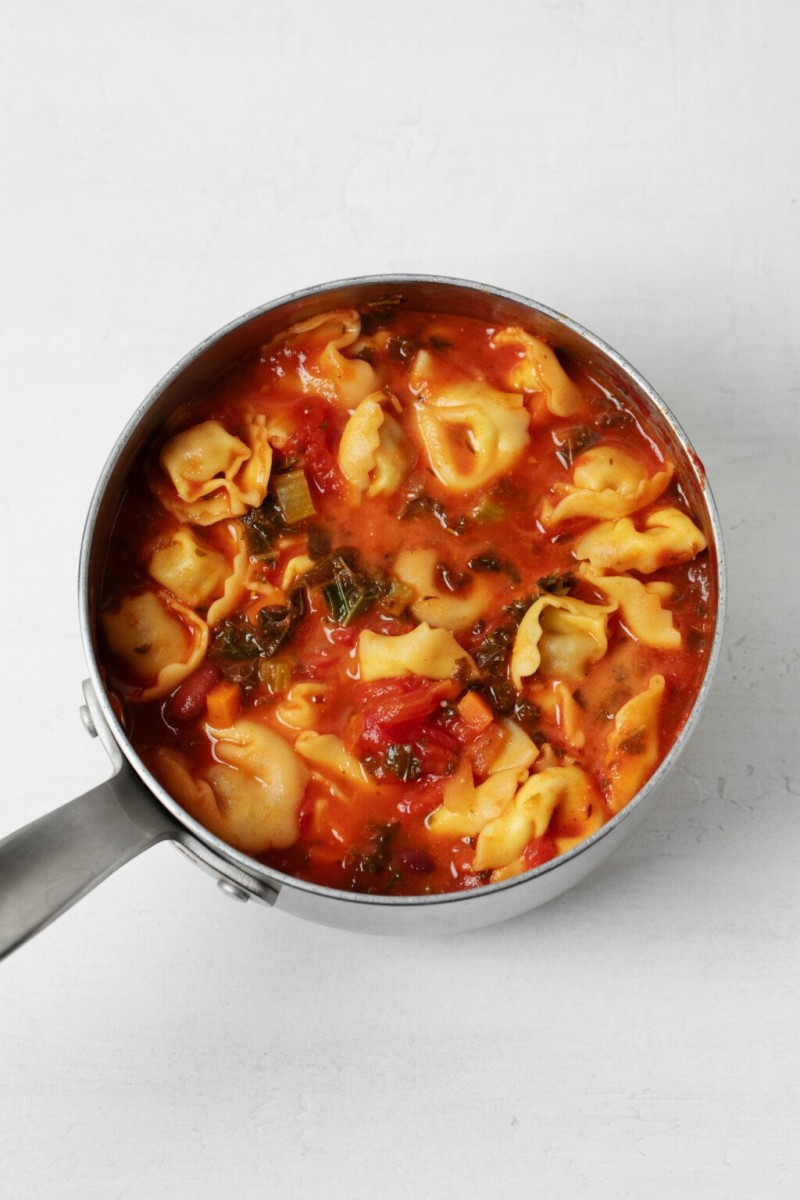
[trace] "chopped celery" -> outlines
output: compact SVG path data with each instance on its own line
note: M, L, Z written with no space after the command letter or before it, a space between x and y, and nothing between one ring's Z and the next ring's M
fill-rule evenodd
M505 509L495 501L491 499L488 495L484 495L475 506L472 515L477 520L487 522L495 521L505 515Z
M282 513L286 521L291 524L313 516L316 512L306 478L303 470L299 468L288 472L274 476L273 485L275 494Z
M258 665L258 672L260 684L268 691L273 694L285 693L290 688L292 673L291 666L287 661L279 659L262 659Z

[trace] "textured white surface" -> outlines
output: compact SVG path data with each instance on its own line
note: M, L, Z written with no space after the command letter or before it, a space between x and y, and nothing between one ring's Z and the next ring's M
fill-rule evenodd
M0 8L2 471L0 748L3 834L100 781L106 761L77 720L83 666L74 589L82 523L95 481L118 432L156 379L204 335L247 308L310 282L384 270L441 272L494 282L560 308L608 339L653 382L691 435L712 479L729 549L730 621L717 681L699 730L654 815L602 872L552 905L505 926L447 941L399 941L339 933L225 899L205 876L165 845L135 861L0 967L0 1168L3 1196L47 1200L219 1196L433 1198L507 1194L594 1199L788 1197L800 1187L799 989L797 476L800 447L797 7L791 3L504 3L307 4L5 1Z

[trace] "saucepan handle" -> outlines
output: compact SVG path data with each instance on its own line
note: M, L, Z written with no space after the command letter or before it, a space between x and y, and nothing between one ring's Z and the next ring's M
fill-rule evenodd
M165 839L178 839L180 828L144 787L125 763L112 778L52 812L0 840L0 959L38 932L118 868L149 847Z

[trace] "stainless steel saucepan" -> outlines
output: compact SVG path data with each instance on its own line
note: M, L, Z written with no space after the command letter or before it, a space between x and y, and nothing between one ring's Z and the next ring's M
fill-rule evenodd
M718 518L702 465L672 414L646 381L608 345L566 317L524 298L492 287L435 276L390 275L352 279L310 288L279 299L234 321L196 347L156 386L132 418L114 448L97 486L85 526L79 569L80 619L89 677L84 683L83 721L90 733L99 737L112 761L112 775L106 782L0 841L0 955L8 953L68 908L113 871L155 843L169 839L215 879L225 893L241 901L255 900L321 923L359 931L418 934L470 930L515 916L555 898L603 863L651 810L665 779L685 747L706 700L721 641L725 604L723 549ZM332 308L361 306L391 297L413 309L474 316L488 323L522 325L585 364L593 375L646 414L686 481L686 491L708 541L717 576L716 627L704 681L687 722L669 754L641 792L608 824L568 853L520 876L475 890L430 896L376 896L338 891L284 875L231 848L198 824L151 775L129 742L102 684L96 648L96 608L107 543L124 486L141 450L177 406L187 402L246 354L292 323Z

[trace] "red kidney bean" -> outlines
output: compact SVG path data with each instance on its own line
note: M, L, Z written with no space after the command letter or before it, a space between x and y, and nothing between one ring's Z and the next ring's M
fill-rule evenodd
M396 857L409 871L417 873L429 873L434 870L435 865L431 857L424 852L412 849L404 849L399 852Z
M220 679L221 673L215 665L206 663L185 680L169 697L166 707L168 717L179 723L195 720L203 714L207 695L210 690Z

